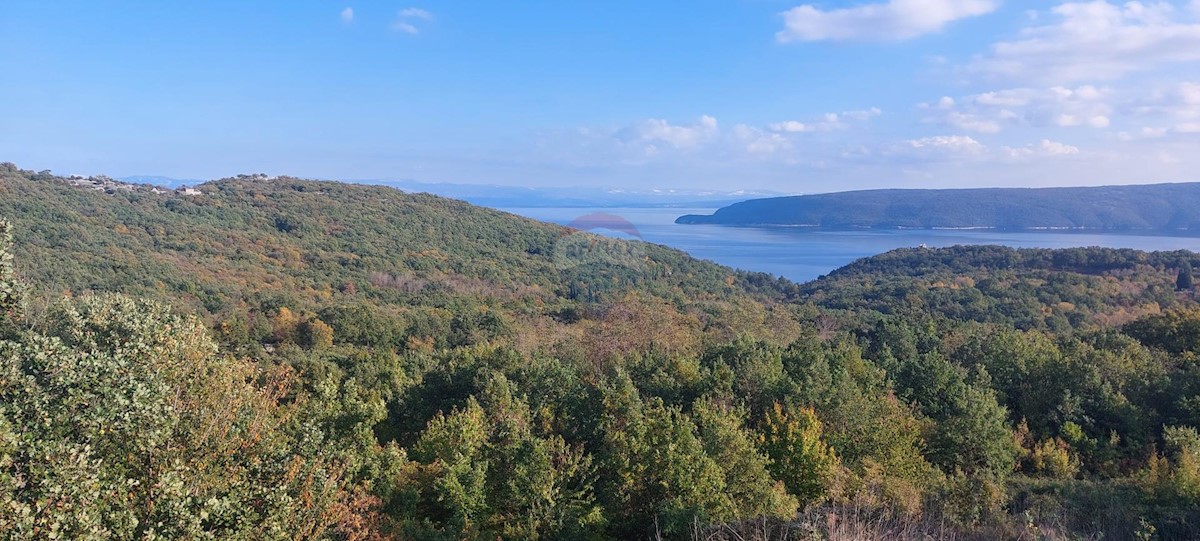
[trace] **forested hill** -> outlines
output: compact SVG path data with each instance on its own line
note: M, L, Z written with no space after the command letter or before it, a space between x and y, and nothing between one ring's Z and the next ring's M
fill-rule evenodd
M1178 292L1181 273L1191 277L1191 267L1200 268L1200 255L1189 251L1149 252L1127 249L1089 248L1055 249L1016 249L999 246L960 246L945 248L905 248L861 259L800 287L800 297L829 310L847 310L860 320L866 313L901 317L909 320L938 319L1005 325L1022 329L1067 332L1071 329L1105 329L1125 324L1137 318L1193 305L1193 296Z
M102 178L63 178L0 164L0 510L0 539L462 540L615 539L1196 539L1200 537L1200 320L1192 273L1198 254L1095 249L1021 250L993 247L900 250L862 260L806 285L734 271L661 246L607 239L441 198L386 188L257 176L211 181L190 192L133 186Z
M60 291L122 291L173 301L190 296L209 312L220 311L226 303L274 293L306 300L324 301L349 289L377 289L368 296L386 295L382 290L434 293L473 291L501 297L519 292L569 300L597 300L610 292L634 286L657 295L689 294L699 299L756 290L775 297L779 291L759 277L694 259L676 250L646 243L618 243L591 236L592 253L571 252L574 230L436 196L404 193L394 188L297 179L245 176L199 184L197 196L133 185L91 189L70 184L67 179L0 165L0 216L13 221L18 250L27 279Z
M755 226L791 226L835 229L856 228L987 228L1007 230L1048 229L1073 229L1107 231L1180 231L1192 233L1200 231L1200 182L1156 185L1025 189L879 190L846 192L751 200L722 208L712 215L686 215L677 219L677 223Z
M500 320L511 342L539 337L538 343L577 342L570 332L622 315L635 319L650 315L613 309L638 303L673 315L656 314L656 322L706 320L703 332L736 332L761 324L794 284L697 260L677 250L642 242L623 242L427 194L409 194L387 187L247 175L200 184L193 194L118 183L107 178L69 179L0 163L0 218L12 221L21 276L37 286L35 293L49 298L63 293L120 292L169 303L181 312L198 312L213 321L229 320L236 329L285 307L299 313L335 306L371 307L388 325L400 327L393 340L430 338L445 346L456 313Z

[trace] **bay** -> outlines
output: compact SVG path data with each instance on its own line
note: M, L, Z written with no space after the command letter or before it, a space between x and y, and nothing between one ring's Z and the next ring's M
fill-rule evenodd
M591 226L608 220L615 228L593 227L592 232L619 238L636 239L680 249L696 257L740 269L768 273L800 282L811 280L856 260L904 247L945 247L959 245L999 245L1021 248L1055 248L1088 247L1132 248L1149 251L1191 250L1200 252L1200 238L1196 237L1082 232L1009 232L978 230L892 230L832 231L797 228L765 228L675 224L674 219L685 214L712 214L714 208L616 208L510 207L501 210L534 219L567 225L591 214L609 218L584 220ZM621 230L624 222L633 224L634 234Z

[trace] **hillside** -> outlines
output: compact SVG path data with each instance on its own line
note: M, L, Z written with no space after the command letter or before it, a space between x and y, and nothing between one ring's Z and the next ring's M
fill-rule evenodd
M1018 249L996 246L960 246L938 249L922 248L900 249L857 261L800 287L801 297L825 309L851 312L858 321L871 314L917 320L933 318L950 321L1000 324L1027 330L1050 330L1063 333L1116 327L1147 315L1192 305L1193 297L1177 292L1177 277L1184 266L1200 266L1200 255L1188 251L1148 252L1126 249L1086 248L1064 249Z
M676 219L679 224L710 224L752 226L787 226L835 229L871 228L967 228L1013 230L1059 229L1105 231L1200 232L1200 183L1078 188L911 190L872 190L750 200L719 209L712 215L686 215Z
M0 539L108 538L370 540L531 539L756 539L766 529L779 539L1144 539L1149 530L1168 540L1200 536L1200 342L1200 315L1190 280L1200 254L1097 249L1025 250L991 247L898 250L853 263L807 285L724 268L660 246L611 240L442 198L379 187L250 175L204 183L192 194L101 179L72 179L0 166L0 508Z
M656 305L682 318L712 322L701 330L718 334L740 332L775 317L770 306L784 297L787 283L693 259L682 252L648 243L624 243L428 194L409 194L387 187L252 176L213 181L196 186L198 196L103 180L101 184L20 170L8 163L0 169L0 217L13 220L22 275L44 295L89 292L120 292L170 303L181 310L198 311L213 321L278 310L311 311L332 305L369 305L424 336L451 323L456 306L487 306L508 323L552 338L581 318L585 324L606 314L630 295L655 299Z

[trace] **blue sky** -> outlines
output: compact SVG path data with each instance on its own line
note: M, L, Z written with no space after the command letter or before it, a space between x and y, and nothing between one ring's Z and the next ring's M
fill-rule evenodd
M211 178L253 172L342 179L389 179L514 185L750 189L809 192L878 187L1031 186L1200 180L1200 0L1051 2L1012 0L915 0L835 1L732 0L564 2L346 1L204 2L4 0L0 5L0 159L28 168L70 173Z

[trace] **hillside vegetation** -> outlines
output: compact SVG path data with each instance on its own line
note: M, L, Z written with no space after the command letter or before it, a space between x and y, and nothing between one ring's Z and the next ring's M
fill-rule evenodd
M1188 251L1148 252L1126 249L1085 248L1065 249L1016 249L994 246L964 246L941 249L915 248L897 250L855 262L799 287L803 297L826 308L853 311L858 318L869 312L910 318L935 317L952 320L1002 324L1022 329L1064 332L1113 328L1143 316L1192 305L1193 296L1179 294L1178 281L1182 269L1200 265L1200 255Z
M0 167L0 215L13 221L22 276L52 297L65 292L117 292L170 303L178 310L198 313L231 333L243 335L283 308L299 313L369 310L387 326L394 344L432 340L434 346L462 345L483 337L528 349L578 343L584 339L573 329L625 322L645 331L644 342L676 321L698 321L671 342L696 345L707 336L732 336L757 329L783 330L791 316L775 302L786 297L785 282L696 260L679 251L645 243L623 243L439 197L405 193L390 188L284 178L243 177L210 182L197 187L202 194L153 193L148 187L110 192L78 188L53 175L22 171L9 164ZM623 349L621 341L606 340L595 347Z
M895 190L871 190L750 200L719 209L712 215L686 215L677 219L677 223L755 226L792 226L836 229L859 228L982 228L1006 230L1040 230L1049 229L1111 231L1195 232L1200 229L1200 183L1073 188L1009 189Z
M1200 312L1191 290L1197 254L1090 249L1054 251L977 247L902 250L862 260L807 285L733 271L663 247L607 240L448 200L387 189L285 178L242 177L203 184L199 196L107 185L98 190L6 164L1 176L0 271L0 510L0 539L796 539L1186 539L1200 534Z

